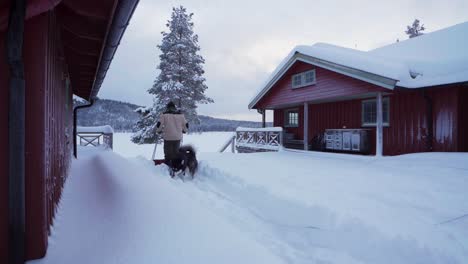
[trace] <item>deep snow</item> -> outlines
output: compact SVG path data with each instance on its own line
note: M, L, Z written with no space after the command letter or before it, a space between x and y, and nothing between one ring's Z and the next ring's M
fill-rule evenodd
M127 157L134 156L139 157L126 159L112 152L81 148L81 159L74 162L71 175L66 183L64 194L52 234L47 258L30 263L462 263L468 263L468 153L428 153L379 158L362 156L295 151L249 154L215 153L232 133L206 133L186 136L185 142L192 142L199 150L200 170L194 181L171 180L164 166L154 166L148 158L152 152L152 146L138 147L128 142L129 134L116 134L114 140L115 152Z

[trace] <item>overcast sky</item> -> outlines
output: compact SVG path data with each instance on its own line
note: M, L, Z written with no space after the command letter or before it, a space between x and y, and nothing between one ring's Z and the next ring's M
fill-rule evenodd
M289 52L295 45L311 45L318 42L324 42L341 46L363 50L368 50L392 43L398 39L403 40L407 38L404 33L405 28L416 18L420 19L429 32L463 22L468 21L468 0L417 0L413 1L401 0L382 1L372 0L359 1L307 0L290 0L286 1L266 0L234 0L230 1L202 0L172 1L156 0L141 0L115 56L99 95L102 98L114 99L148 106L152 104L152 98L147 92L158 73L156 68L159 62L159 51L156 46L161 42L161 31L167 30L165 24L170 17L173 6L184 5L190 13L194 13L194 32L199 35L200 53L205 59L205 69L208 88L207 95L214 99L215 103L199 106L199 114L241 120L262 120L255 110L249 111L247 106L253 96L276 66Z

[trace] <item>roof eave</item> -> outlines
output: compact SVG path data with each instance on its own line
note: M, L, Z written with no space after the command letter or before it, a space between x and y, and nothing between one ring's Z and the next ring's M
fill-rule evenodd
M106 37L105 44L104 48L103 48L99 62L98 69L95 77L90 95L88 99L95 98L97 95L101 87L114 56L131 18L138 4L139 0L119 0L115 9L114 14L112 19L112 23L109 31Z

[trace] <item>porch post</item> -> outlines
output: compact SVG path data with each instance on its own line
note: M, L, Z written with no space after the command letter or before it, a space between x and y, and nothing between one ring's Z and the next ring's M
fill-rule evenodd
M264 109L263 108L262 115L262 127L265 128L266 126L266 113L265 115L266 110Z
M308 150L308 141L309 143L308 136L308 103L306 102L304 102L304 120L303 122L304 126L303 130L304 128L304 150Z
M376 106L377 106L376 135L376 155L377 157L381 157L383 152L383 113L382 94L380 91L377 95Z
M262 114L262 127L265 128L266 126L266 120L265 111L267 110L263 109L257 109L257 112L260 114Z

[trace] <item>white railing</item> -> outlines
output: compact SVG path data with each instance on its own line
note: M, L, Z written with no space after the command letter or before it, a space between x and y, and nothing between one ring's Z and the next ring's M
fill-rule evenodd
M112 149L113 147L113 128L108 125L104 126L96 127L77 127L77 136L79 140L80 146L93 146L95 147L103 145L104 147ZM100 142L102 137L102 143Z
M236 133L235 144L237 149L242 148L254 149L255 150L277 151L281 149L283 144L283 131L282 127L255 128L246 128L240 127L236 129Z
M231 152L234 153L235 153L235 146L236 136L237 135L233 134L220 149L219 152L224 152L227 148L230 144L231 146Z

